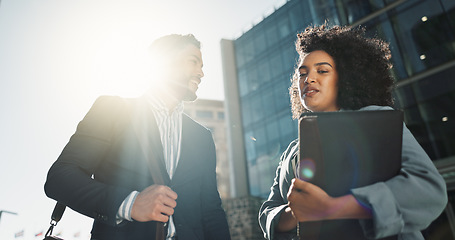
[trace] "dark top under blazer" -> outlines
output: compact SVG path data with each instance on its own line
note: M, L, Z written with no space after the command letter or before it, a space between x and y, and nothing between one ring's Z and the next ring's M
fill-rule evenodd
M148 163L138 139L143 139L150 145L149 150L153 157L157 159L166 183L178 194L177 204L173 217L179 239L230 239L228 227L217 188L215 168L216 164L215 148L211 132L184 114L182 121L181 155L172 181L166 171L159 131L150 107L143 98L127 99L105 96L97 99L91 109L79 124L75 133L49 171L44 189L48 196L68 206L78 212L94 219L92 238L100 240L105 239L113 240L120 239L151 239L155 234L155 222L123 221L120 225L116 225L116 214L123 200L134 190L139 191L153 184Z

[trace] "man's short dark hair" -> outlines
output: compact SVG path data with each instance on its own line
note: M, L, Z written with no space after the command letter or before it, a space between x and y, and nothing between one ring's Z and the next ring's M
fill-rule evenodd
M394 80L390 71L392 65L390 62L391 55L388 43L376 38L369 38L365 37L365 29L360 27L356 28L338 26L334 26L330 28L325 24L320 26L308 27L301 33L297 34L296 49L299 54L299 62L307 55L311 52L318 50L326 51L334 60L338 76L338 88L337 103L338 107L348 110L357 110L368 105L393 106L392 92L394 85ZM302 112L309 111L303 107L301 102L298 89L299 83L299 76L297 68L291 80L292 84L289 90L291 101L293 117L298 118Z
M185 35L175 34L170 34L172 35L167 35L159 38L155 40L152 44L149 49L151 56L171 56L178 52L184 48L188 45L191 44L195 46L200 49L201 45L200 41L196 39L194 35L190 34Z

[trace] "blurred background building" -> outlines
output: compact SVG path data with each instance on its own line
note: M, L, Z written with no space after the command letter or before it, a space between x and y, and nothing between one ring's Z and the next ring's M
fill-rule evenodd
M455 1L451 0L291 0L236 39L232 40L221 39L226 113L228 154L231 174L230 197L235 198L263 199L267 198L274 178L280 155L292 140L297 138L297 121L292 121L288 89L298 55L295 50L296 34L308 26L322 24L327 20L330 25L366 26L368 36L380 38L390 43L394 67L392 71L397 81L397 87L394 93L396 108L404 110L406 124L416 138L432 159L447 182L448 187L449 203L445 211L424 233L426 239L455 239L455 221L453 208L455 188L455 17ZM257 239L253 236L244 239Z

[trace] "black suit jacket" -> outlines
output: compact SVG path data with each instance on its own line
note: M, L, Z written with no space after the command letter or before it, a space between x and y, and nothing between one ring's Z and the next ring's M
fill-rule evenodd
M210 131L200 125L184 114L182 122L182 141L180 158L172 181L166 171L159 131L150 107L143 99L127 99L103 96L98 99L84 118L57 160L50 168L45 185L45 191L48 196L68 206L78 212L94 219L92 238L100 240L105 239L153 239L155 235L155 222L124 222L116 225L116 214L123 200L133 191L141 191L154 183L150 171L146 154L150 154L159 162L158 166L164 177L165 183L178 194L177 204L173 217L179 239L230 239L226 218L217 189L215 168L216 164L215 147Z

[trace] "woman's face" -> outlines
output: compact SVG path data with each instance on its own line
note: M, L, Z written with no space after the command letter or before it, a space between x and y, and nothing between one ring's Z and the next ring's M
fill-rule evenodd
M299 79L299 91L301 102L305 108L313 112L339 111L339 107L337 106L338 76L333 58L327 53L324 51L318 50L310 53L301 61L298 69L300 78Z

